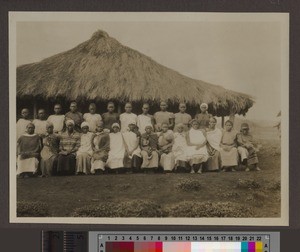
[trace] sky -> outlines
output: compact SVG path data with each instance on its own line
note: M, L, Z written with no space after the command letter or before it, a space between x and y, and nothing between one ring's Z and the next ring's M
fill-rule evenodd
M281 86L281 35L280 24L276 22L17 22L17 65L36 62L53 55L68 50L89 39L97 29L103 30L123 44L136 50L150 57L157 62L192 78L201 80L253 96L255 103L246 116L249 119L274 121L281 108L280 90Z

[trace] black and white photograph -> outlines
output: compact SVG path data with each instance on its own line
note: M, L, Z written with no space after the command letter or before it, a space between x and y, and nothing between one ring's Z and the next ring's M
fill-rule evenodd
M176 225L247 225L288 226L288 186L289 164L288 160L289 112L289 15L281 13L184 13L82 12L10 12L9 29L10 175L10 222L21 223L141 224Z

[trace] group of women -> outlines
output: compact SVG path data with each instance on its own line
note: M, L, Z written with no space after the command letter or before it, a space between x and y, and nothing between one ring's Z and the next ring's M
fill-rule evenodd
M78 112L76 102L72 102L68 113L61 115L61 106L57 103L54 108L55 114L46 118L44 109L39 109L38 118L31 122L28 118L29 110L24 108L21 113L22 118L17 121L17 174L21 177L30 176L39 172L42 176L84 174L101 174L107 172L119 173L124 172L180 172L201 173L205 171L234 171L240 162L246 167L246 171L252 170L259 170L258 165L257 150L252 136L249 131L249 124L242 123L240 133L235 132L231 120L226 121L224 131L216 127L217 120L207 112L208 106L204 103L200 105L201 112L193 118L185 112L186 106L183 102L179 106L179 112L175 114L168 112L166 101L160 104L161 111L156 112L153 116L149 114L149 104L144 104L142 108L143 113L138 116L131 112L132 108L131 102L125 105L125 112L120 115L114 112L114 104L110 102L107 107L108 111L102 115L96 114L96 104L90 104L89 113L82 114Z

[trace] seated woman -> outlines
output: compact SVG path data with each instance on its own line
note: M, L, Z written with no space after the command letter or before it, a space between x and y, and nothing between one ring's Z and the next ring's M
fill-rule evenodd
M140 169L142 161L141 154L141 150L139 145L140 139L139 132L135 130L137 127L134 122L128 124L129 130L129 131L123 133L123 137L125 142L126 152L125 160L124 163L124 167L131 172L132 168L134 172L138 172Z
M90 174L91 166L91 160L93 152L92 145L92 139L94 134L91 132L89 132L89 125L86 121L81 124L81 133L82 131L80 142L80 146L76 154L76 175L85 174Z
M169 130L169 124L167 123L162 123L161 128L162 132L158 133L158 143L160 158L160 165L164 170L165 172L169 172L173 170L175 165L175 159L172 151L172 147L174 143L174 139L173 132L172 130Z
M200 123L195 119L191 121L192 128L187 132L186 138L188 147L187 145L186 151L187 159L192 167L191 172L192 173L202 173L202 164L207 161L208 157L208 155L206 145L207 141L206 138L206 134L204 130L200 129L199 128Z
M186 151L187 145L186 137L185 126L183 123L178 123L176 126L177 132L174 133L174 143L172 147L172 151L175 158L175 171L178 172L190 172L190 168L187 161Z
M41 165L42 177L47 177L52 175L53 166L58 154L59 148L59 136L53 133L54 129L54 127L53 123L49 122L48 122L46 126L46 134L43 138L42 143L43 141L43 148L41 152Z
M222 137L220 147L220 151L222 166L222 171L235 171L235 168L238 164L238 155L236 145L237 147L236 141L236 137L237 133L234 131L233 127L233 123L229 120L228 119L225 123L225 129L222 134Z
M242 163L244 165L246 165L246 171L250 171L249 166L251 166L253 170L258 171L260 171L260 167L259 169L258 164L257 150L255 142L251 133L249 133L249 125L246 123L242 123L240 133L237 134L238 153L240 154Z
M80 146L80 134L74 130L75 124L73 120L70 119L66 121L66 131L61 134L60 137L59 152L56 166L54 166L54 173L58 175L73 175L75 174L76 162L76 153L78 150Z
M124 142L123 137L120 131L120 126L117 122L112 125L112 133L109 133L110 143L110 150L108 155L107 166L109 168L113 170L117 173L121 172L123 170L124 164L123 164L125 153L125 146Z
M96 132L93 137L92 143L93 153L91 161L91 173L94 174L100 174L104 172L105 168L105 163L107 162L110 144L109 131L107 132L104 131L104 124L102 121L97 123L96 128Z
M159 161L157 149L158 149L158 138L157 134L153 133L153 127L151 126L146 126L145 129L145 133L141 135L140 145L142 150L141 153L143 160L142 166L141 167L144 172L152 171L156 171L158 168L158 163Z
M28 177L34 175L37 171L39 162L38 160L39 154L41 150L42 145L41 144L41 140L40 136L34 133L35 127L33 123L28 123L26 127L26 133L22 134L17 141L17 156L18 154L17 163L17 174L21 178Z
M209 121L209 126L206 131L207 136L207 152L208 150L209 157L206 164L207 171L218 171L221 167L220 149L220 145L222 136L222 132L220 129L216 128L216 125L217 121L215 117L211 117Z

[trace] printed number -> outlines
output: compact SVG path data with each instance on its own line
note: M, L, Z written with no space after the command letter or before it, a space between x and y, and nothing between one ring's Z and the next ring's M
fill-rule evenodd
M143 239L146 240L146 236L144 236Z
M126 237L122 236L122 240L125 240L125 238Z
M211 235L210 237L209 235L207 238L208 241L211 241L212 239Z
M237 240L235 241L240 241L240 237L238 236L234 238Z
M252 241L254 240L254 237L252 236L250 236L249 240Z
M160 236L158 236L158 240L160 240Z
M168 238L169 237L165 236L165 240L168 240Z
M110 236L108 236L108 240L110 240Z
M257 238L257 241L261 241L261 237L259 235Z
M153 240L153 236L151 236L151 240Z
M194 236L192 237L193 241L197 241L197 236Z
M245 237L244 235L242 238L243 241L246 241L247 239L246 235Z
M136 240L139 240L139 236L138 237L137 235Z
M219 239L218 235L217 237L216 235L214 238L215 241L218 241Z
M116 237L115 235L115 241L119 240L118 239L117 235Z
M132 240L132 237L130 235L129 240Z

